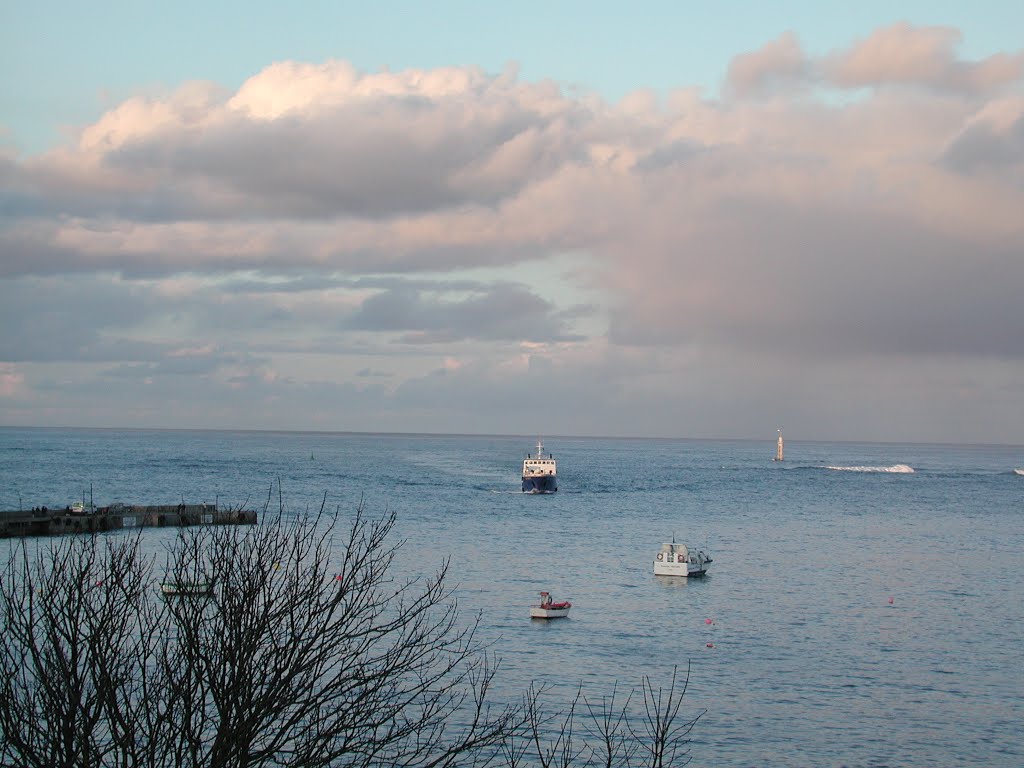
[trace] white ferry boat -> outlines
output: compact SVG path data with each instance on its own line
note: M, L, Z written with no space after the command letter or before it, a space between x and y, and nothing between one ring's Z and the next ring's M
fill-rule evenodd
M522 492L527 493L552 493L557 491L556 462L551 454L544 455L542 441L538 439L536 456L528 454L523 463L522 474Z
M712 559L706 552L699 550L691 550L684 544L678 543L674 541L667 543L663 543L654 561L654 574L664 576L699 577L704 576Z

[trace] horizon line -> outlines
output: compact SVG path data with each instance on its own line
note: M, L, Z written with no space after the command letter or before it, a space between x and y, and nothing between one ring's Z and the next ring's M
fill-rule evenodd
M536 434L518 433L497 433L392 431L266 428L208 427L111 426L81 426L7 425L0 424L0 430L26 429L43 430L115 431L194 432L231 432L277 434L346 435L361 436L504 438L536 439ZM776 438L738 437L700 437L588 434L566 434L550 433L547 438L578 440L628 440L714 442L775 442ZM1022 443L929 441L913 440L890 440L798 438L794 442L807 444L820 443L981 447L1024 448Z

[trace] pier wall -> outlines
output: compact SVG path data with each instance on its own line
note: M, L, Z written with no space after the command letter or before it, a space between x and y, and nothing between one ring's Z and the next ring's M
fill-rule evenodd
M211 504L188 505L187 504L150 506L136 505L119 505L115 507L100 507L85 513L75 513L67 509L48 509L44 507L26 511L0 511L0 538L55 535L75 533L89 533L136 527L174 527L204 525L237 525L256 524L258 514L253 510L221 510Z

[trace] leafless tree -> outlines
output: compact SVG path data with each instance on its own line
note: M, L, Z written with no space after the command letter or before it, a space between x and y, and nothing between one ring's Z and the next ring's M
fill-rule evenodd
M186 702L177 743L187 750L176 757L179 765L228 766L294 765L417 766L449 765L498 743L516 722L514 708L489 709L486 695L496 667L474 640L474 625L461 627L452 594L445 585L447 564L426 581L394 579L396 549L385 544L396 518L367 521L359 510L339 543L334 518L284 518L253 528L196 529L183 536L173 556L175 580L210 579L217 585L214 598L174 600L169 604L178 657L165 659L177 702Z
M544 689L532 686L516 705L490 705L490 691L499 664L476 639L476 622L461 624L452 590L446 586L447 562L433 576L395 576L400 544L389 544L396 516L368 520L360 506L346 522L339 513L287 516L282 506L256 526L183 527L167 550L162 569L144 546L146 531L62 538L38 545L24 539L15 545L0 580L0 762L12 766L224 767L291 766L590 766L669 765L696 719L676 727L682 693L673 680L666 698L644 680L645 712L637 719L611 697L595 705L579 691L570 708L548 717L540 706ZM582 742L574 729L582 702L588 726ZM174 583L183 594L163 597L157 582Z
M549 713L541 705L546 689L532 684L522 700L523 726L505 740L503 755L505 764L510 768L533 766L545 768L667 768L689 764L689 735L704 711L689 719L681 719L681 708L689 677L689 664L685 678L680 682L677 668L673 669L666 688L656 687L649 677L644 677L641 684L642 709L631 707L637 697L635 689L629 692L621 704L617 701L618 683L614 684L610 695L591 700L580 687L568 708ZM586 716L579 714L581 706Z
M29 543L25 539L14 548L0 581L0 732L4 764L52 768L121 764L116 745L126 724L132 729L132 738L139 738L132 709L142 701L147 677L139 674L139 660L147 657L155 639L157 612L149 598L149 564L141 554L139 537L116 538L91 536L48 541L31 556Z

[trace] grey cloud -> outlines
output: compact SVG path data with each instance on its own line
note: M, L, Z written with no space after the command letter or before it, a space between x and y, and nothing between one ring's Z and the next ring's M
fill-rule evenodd
M975 123L953 140L941 158L941 162L947 167L960 173L972 173L982 171L1000 171L1024 164L1024 113L1022 113L1006 131L998 131L991 124L984 122Z
M689 140L683 140L668 143L656 147L638 159L634 166L634 170L639 173L656 172L675 167L684 166L693 158L703 153L714 150Z
M157 361L121 365L105 369L101 375L107 378L117 378L137 380L167 376L203 376L214 373L226 367L242 365L252 367L260 367L266 364L266 359L251 355L217 349L205 350L200 352L184 353L174 349L165 351Z
M203 375L229 365L261 365L264 361L246 351L246 341L237 337L231 350L209 344L208 338L231 334L231 319L239 314L238 307L216 303L217 310L211 309L203 296L189 296L173 299L140 284L127 289L109 280L87 276L76 279L56 278L27 278L0 282L0 360L9 363L81 363L112 364L103 375L110 377L135 379L163 375ZM201 343L188 338L187 328L182 339L157 341L138 338L155 318L189 316L191 323L208 324ZM249 322L238 324L258 337L259 327L252 324L252 316L246 316ZM202 343L203 349L188 351ZM203 307L211 314L202 316Z
M293 275L281 269L278 274L268 275L262 280L248 277L242 278L230 278L221 282L221 290L228 294L251 295L291 293L304 293L314 291L322 291L342 287L352 287L355 283L350 279L314 273Z
M355 216L373 218L440 210L464 204L493 204L516 193L523 186L551 173L571 155L571 143L557 134L552 117L529 112L508 101L496 115L491 108L470 109L462 100L391 97L366 105L341 107L310 117L288 115L272 120L236 120L220 127L136 140L107 155L106 162L119 172L156 173L168 191L177 182L183 195L196 193L211 214L313 217ZM547 136L524 149L515 165L488 171L488 162L505 146L539 132ZM156 197L138 202L160 212L174 213L173 198Z
M407 343L438 343L469 339L492 340L560 341L581 338L567 332L552 305L522 286L507 284L497 284L464 298L446 298L409 286L397 285L366 300L358 311L344 321L346 329L407 332L401 339Z
M50 223L40 223L33 220L19 219L0 230L0 277L8 279L32 275L48 275L52 276L91 271L97 268L75 249L55 244L53 238L54 225Z
M611 334L617 343L635 345L694 344L749 351L770 349L794 359L814 357L835 359L854 356L999 357L1024 360L1024 319L1018 297L1024 293L1024 264L1010 247L979 253L975 243L918 227L896 216L817 205L795 209L762 201L731 204L725 217L733 222L728 231L700 227L662 274L663 285L677 288L649 291L621 305L613 316ZM718 293L706 297L690 285L713 285Z
M86 278L80 279L50 278L39 279L7 280L0 282L0 325L4 330L0 337L0 360L13 362L28 361L59 361L102 362L127 359L153 359L163 349L161 344L119 337L117 331L130 327L150 315L151 309L140 297L117 289L105 282Z

